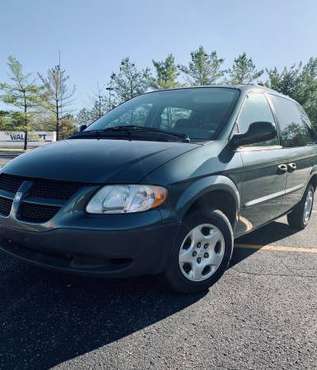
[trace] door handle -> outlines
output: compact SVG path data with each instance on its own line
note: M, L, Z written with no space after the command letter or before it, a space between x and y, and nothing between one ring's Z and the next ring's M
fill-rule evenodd
M282 174L287 172L288 171L288 167L287 164L282 164L278 165L278 173Z
M296 170L297 168L297 167L296 163L290 163L289 162L288 167L289 172L292 172Z

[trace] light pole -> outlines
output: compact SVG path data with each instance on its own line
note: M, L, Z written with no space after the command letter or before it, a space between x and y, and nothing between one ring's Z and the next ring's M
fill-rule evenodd
M112 106L112 91L115 89L112 87L108 86L109 87L106 87L107 92L108 90L108 104L110 111L113 107Z

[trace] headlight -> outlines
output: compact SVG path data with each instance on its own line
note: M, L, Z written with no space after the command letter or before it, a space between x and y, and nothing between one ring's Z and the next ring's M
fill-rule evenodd
M111 214L132 213L145 211L159 206L166 200L167 194L167 189L158 186L144 185L108 185L99 190L92 198L89 202L86 208L86 212L93 214Z

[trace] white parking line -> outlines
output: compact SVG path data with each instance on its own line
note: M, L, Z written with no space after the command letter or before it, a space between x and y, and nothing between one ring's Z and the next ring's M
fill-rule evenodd
M235 246L240 249L252 249L264 251L270 251L287 252L291 252L308 253L317 254L317 247L302 247L304 248L299 247L295 247L276 245L266 245L246 244L236 244Z

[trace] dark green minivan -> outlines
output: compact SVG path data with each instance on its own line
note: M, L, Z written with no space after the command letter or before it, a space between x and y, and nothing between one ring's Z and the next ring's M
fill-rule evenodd
M95 122L67 140L41 147L18 157L2 168L0 175L0 249L23 260L48 268L96 276L119 277L138 275L161 274L174 290L184 292L193 292L208 288L223 274L230 261L234 246L234 239L258 228L287 213L290 226L300 229L307 225L311 215L317 178L317 151L315 134L303 109L297 102L272 90L257 86L215 86L156 91L139 96L117 107Z

